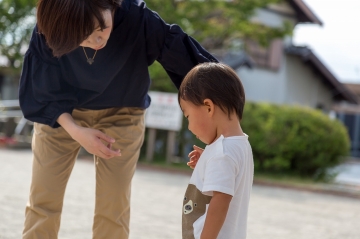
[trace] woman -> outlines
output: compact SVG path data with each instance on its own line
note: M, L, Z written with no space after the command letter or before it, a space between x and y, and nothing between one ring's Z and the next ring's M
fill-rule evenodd
M154 12L145 7L145 3L132 0L125 0L121 3L111 0L39 0L37 11L37 23L24 62L20 85L20 104L25 117L34 122L33 153L33 169L29 203L26 209L26 217L23 238L57 238L65 188L79 150L81 146L94 155L96 164L96 202L93 229L93 238L129 238L130 194L131 182L144 136L144 112L151 102L148 93L150 82L148 68L155 60L159 61L167 72L177 88L186 74L191 68L199 63L217 60L206 51L193 39L187 35L177 25L168 25Z

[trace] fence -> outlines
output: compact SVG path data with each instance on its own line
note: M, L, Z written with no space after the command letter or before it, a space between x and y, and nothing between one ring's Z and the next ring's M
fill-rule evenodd
M333 109L336 114L336 118L340 120L346 126L351 142L351 149L350 153L352 157L358 160L360 160L360 106L358 105L340 104L339 105L335 105Z

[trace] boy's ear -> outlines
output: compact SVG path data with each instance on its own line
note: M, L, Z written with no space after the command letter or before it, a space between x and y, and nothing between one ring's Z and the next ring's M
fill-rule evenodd
M206 108L209 115L212 116L214 113L214 103L211 101L213 100L211 100L207 98L208 99L206 99L203 101L204 105Z

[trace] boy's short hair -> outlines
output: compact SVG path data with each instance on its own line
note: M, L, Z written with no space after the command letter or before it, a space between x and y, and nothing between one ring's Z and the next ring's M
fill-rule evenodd
M105 10L113 10L120 5L121 0L39 0L37 7L37 20L38 32L44 35L47 43L53 52L54 56L59 57L70 52L78 47L86 39L87 39L98 26L102 29L106 28L104 19L102 13Z
M185 77L179 89L178 96L178 100L182 99L186 101L189 101L195 105L203 105L204 99L211 99L215 105L219 106L222 111L228 114L229 118L231 113L235 112L241 121L245 102L245 94L243 86L235 71L230 67L221 63L203 63L194 67Z

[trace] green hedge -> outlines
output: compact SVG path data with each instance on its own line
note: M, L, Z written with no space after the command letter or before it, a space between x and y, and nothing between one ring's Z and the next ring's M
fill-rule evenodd
M264 103L247 103L244 110L244 116L241 124L243 129L249 136L249 140L252 146L254 156L255 170L265 172L274 172L287 173L319 179L324 179L327 175L327 169L339 164L348 153L350 144L348 135L345 127L337 120L332 120L321 112L313 109L297 106L281 106Z
M350 144L346 128L337 120L332 120L326 115L319 111L313 109L297 106L281 106L265 103L246 103L243 118L241 125L245 133L249 135L249 140L253 149L255 168L256 172L268 173L277 175L282 174L312 178L316 180L330 180L332 175L327 174L328 169L341 163L344 158L348 153ZM183 158L186 163L188 160L187 154L192 150L192 145L205 146L202 142L195 138L187 129L188 122L184 118L182 130L177 135L179 156ZM157 139L163 142L162 147L157 149L155 156L159 161L165 161L166 142L167 132L158 129ZM141 158L145 157L147 136L145 140L141 153Z

